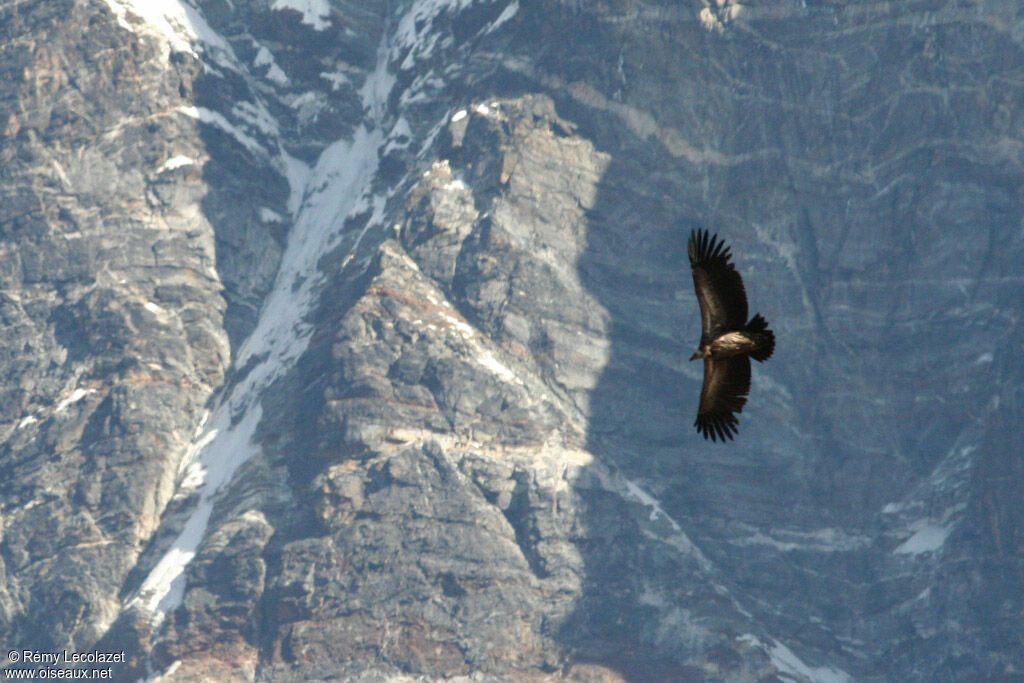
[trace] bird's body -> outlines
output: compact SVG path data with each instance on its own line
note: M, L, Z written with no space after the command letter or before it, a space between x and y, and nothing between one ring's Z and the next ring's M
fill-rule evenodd
M744 331L734 331L725 333L714 339L708 344L701 347L692 359L701 358L719 360L740 355L749 354L759 348L759 340L754 336Z
M737 415L745 405L750 385L750 358L763 362L773 354L775 342L774 335L760 313L747 321L747 301L742 279L729 259L729 250L717 237L700 230L691 234L688 249L695 288L701 311L702 331L699 347L690 360L704 359L704 379L695 427L707 438L726 440L734 437L738 428Z

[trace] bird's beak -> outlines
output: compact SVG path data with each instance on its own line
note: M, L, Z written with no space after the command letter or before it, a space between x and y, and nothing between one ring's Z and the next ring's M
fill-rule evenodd
M696 360L700 358L699 352L700 351L696 352L691 356L689 360L691 361Z

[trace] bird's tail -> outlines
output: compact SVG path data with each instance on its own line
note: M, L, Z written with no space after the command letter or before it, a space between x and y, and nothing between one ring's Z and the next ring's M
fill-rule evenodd
M750 333L758 342L758 348L754 351L750 353L751 357L760 362L763 362L769 359L773 353L775 346L775 338L774 334L768 327L767 321L759 313L750 320L746 326L746 332Z

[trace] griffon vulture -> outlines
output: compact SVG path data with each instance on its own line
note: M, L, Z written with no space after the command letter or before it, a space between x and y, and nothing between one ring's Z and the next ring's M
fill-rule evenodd
M720 239L704 230L691 232L688 250L696 293L701 312L702 332L699 347L690 360L702 358L704 362L704 377L695 427L706 438L726 440L734 437L738 429L737 413L742 412L750 386L751 369L750 358L763 362L772 356L775 344L774 333L768 329L766 320L759 314L747 321L748 307L742 278L730 261L730 251Z

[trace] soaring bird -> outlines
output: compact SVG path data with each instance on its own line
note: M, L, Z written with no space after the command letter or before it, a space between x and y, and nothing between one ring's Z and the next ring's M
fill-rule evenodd
M736 414L741 412L749 393L751 373L750 357L762 363L772 355L775 345L774 333L768 328L766 320L759 314L747 321L748 305L742 278L730 261L730 251L722 240L704 230L697 230L689 237L688 250L696 293L701 312L702 332L699 347L690 360L704 359L704 377L695 427L706 438L726 440L733 438L739 429Z

